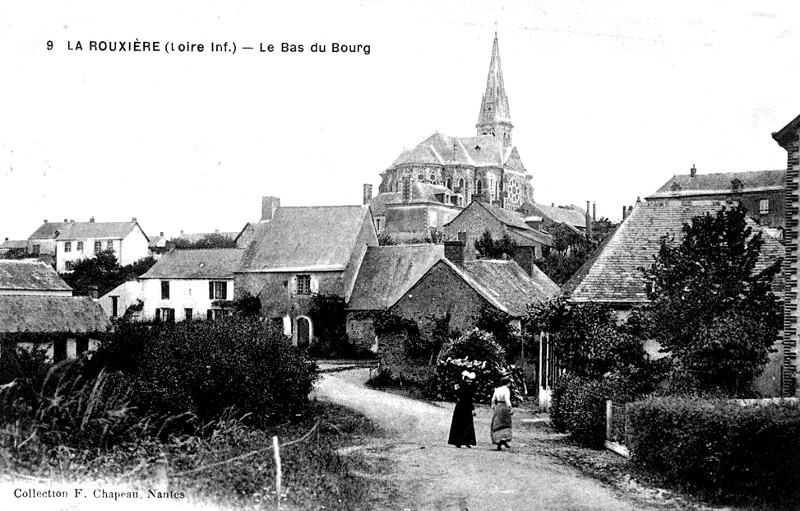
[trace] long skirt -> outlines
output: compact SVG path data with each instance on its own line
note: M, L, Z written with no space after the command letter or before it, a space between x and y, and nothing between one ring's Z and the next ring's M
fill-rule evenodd
M475 446L476 442L471 403L459 400L456 404L453 415L449 435L448 444L457 446L466 445Z
M499 403L495 405L491 426L491 440L493 444L499 444L504 441L508 441L512 440L512 421L511 408L504 403Z

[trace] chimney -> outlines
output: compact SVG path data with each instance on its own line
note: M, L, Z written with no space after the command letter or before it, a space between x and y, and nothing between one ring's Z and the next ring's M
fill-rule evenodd
M627 209L625 205L623 205L622 208L622 219L624 220L627 216Z
M369 205L371 201L372 197L373 188L372 184L365 184L367 183L363 184L363 205Z
M444 242L444 257L457 266L463 267L465 262L470 257L466 255L466 248L469 244L466 236L466 232L462 231L458 233L458 239Z
M589 214L590 206L590 201L587 201L586 205L585 220L586 238L591 241L592 235L592 219Z
M43 223L46 224L48 223L48 220L46 219L45 218Z
M163 231L159 234L162 238L164 236L164 232Z
M636 204L637 202L637 204L641 203L641 199L640 196L637 196Z
M5 239L5 242L9 241L9 239L7 236Z
M404 176L402 179L402 186L401 190L402 194L402 202L407 203L411 201L411 197L412 193L411 188L411 178L408 176Z
M69 221L66 217L63 222L64 224L65 222L65 224L69 222Z
M280 208L280 200L278 197L268 196L262 196L262 210L261 221L268 221L272 220L277 209Z
M529 276L533 276L533 271L535 256L535 247L523 247L519 246L513 251L512 258Z
M551 207L555 207L555 204L553 203L551 203Z
M89 223L93 223L95 222L95 218L92 216L91 218L90 216Z
M593 221L596 221L596 203L595 201L592 205L592 217Z
M219 229L215 229L215 234L219 234Z
M696 176L697 169L696 168L694 164L690 170L690 177L693 178Z
M89 294L91 298L97 300L99 297L98 285L90 285L89 287L88 285Z
M132 220L131 221L135 223L136 221L137 223L137 217L132 217Z

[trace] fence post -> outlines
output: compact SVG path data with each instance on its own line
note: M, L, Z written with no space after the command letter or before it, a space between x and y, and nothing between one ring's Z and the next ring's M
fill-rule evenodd
M612 400L606 400L606 440L610 441L613 440L613 434L612 421L613 409Z
M165 454L161 452L161 454L154 464L154 471L155 485L159 492L168 492L168 461Z
M281 498L282 474L280 453L279 448L278 437L273 435L273 446L276 470L275 480L276 492L276 501L279 510L281 503Z

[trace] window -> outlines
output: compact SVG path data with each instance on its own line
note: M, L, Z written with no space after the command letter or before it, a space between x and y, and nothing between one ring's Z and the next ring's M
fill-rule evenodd
M209 299L216 299L227 300L227 282L221 281L222 282L213 281L209 283Z
M207 320L218 320L231 315L231 311L224 309L207 309Z
M112 312L111 317L117 317L118 315L118 304L119 296L111 296L112 308Z
M450 178L448 177L446 181L446 186L447 188L452 190L452 178Z
M96 254L102 251L101 241L95 241L94 244L94 253Z
M113 250L113 240L108 240L106 246L107 249L109 250Z
M66 241L64 245L64 251L67 252L71 252L71 243L70 241Z
M297 294L302 295L306 295L311 294L311 275L297 275Z
M81 354L87 352L89 348L89 339L86 337L80 337L76 339L76 354L80 355Z
M761 199L759 202L759 213L762 214L768 214L770 209L769 203L769 199Z
M74 271L74 267L75 263L74 261L66 261L65 264L65 270L68 271Z
M32 251L33 251L33 255L38 255L40 252L40 244L33 244Z
M169 281L161 281L161 299L165 300L170 298L170 288Z
M477 193L479 195L483 193L483 187L484 187L482 179L478 179L476 183L476 195Z
M184 311L185 320L187 321L191 321L193 317L193 309L189 308L185 308Z
M82 252L84 248L84 246L83 241L78 241L76 250L79 252Z
M175 321L174 312L174 308L156 308L156 321L173 322Z

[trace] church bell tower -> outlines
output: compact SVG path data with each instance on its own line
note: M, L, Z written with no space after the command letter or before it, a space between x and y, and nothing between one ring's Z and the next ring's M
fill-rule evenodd
M489 70L486 87L482 100L477 127L477 135L491 135L502 141L504 147L510 147L512 143L511 133L513 128L511 121L509 105L503 81L497 35L496 31L495 33Z

